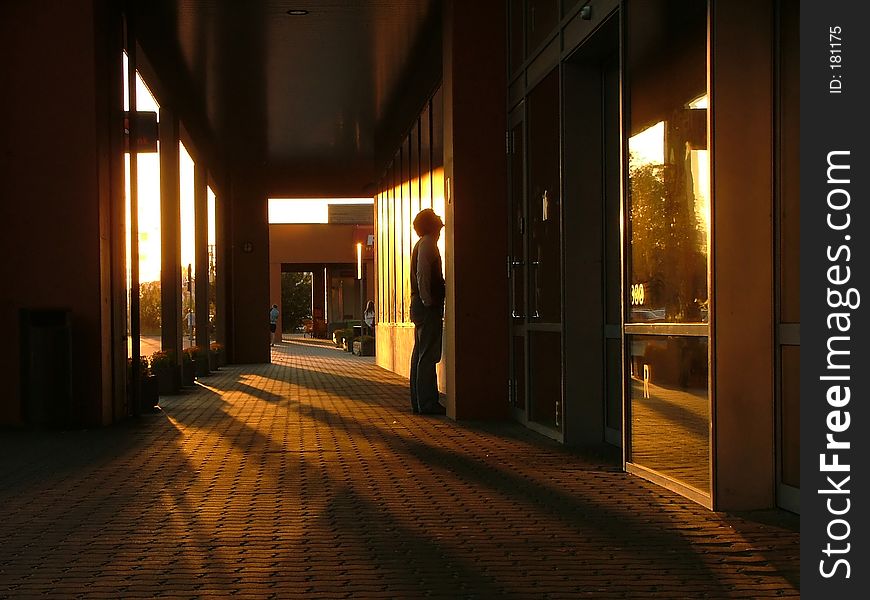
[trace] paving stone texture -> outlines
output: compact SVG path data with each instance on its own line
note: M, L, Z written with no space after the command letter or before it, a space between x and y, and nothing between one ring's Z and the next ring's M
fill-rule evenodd
M715 513L620 470L612 454L564 448L514 423L473 424L409 414L405 380L365 359L310 341L294 339L273 348L273 364L224 367L181 395L162 397L162 411L107 428L81 431L0 431L0 597L166 598L750 598L799 596L798 517L778 511L737 515Z

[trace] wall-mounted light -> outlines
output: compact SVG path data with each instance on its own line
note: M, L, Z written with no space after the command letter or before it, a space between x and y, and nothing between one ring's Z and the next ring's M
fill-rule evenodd
M357 279L360 280L362 279L362 242L356 244L357 254Z
M309 11L304 9L291 9L286 11L288 15L295 16L304 16L309 14Z

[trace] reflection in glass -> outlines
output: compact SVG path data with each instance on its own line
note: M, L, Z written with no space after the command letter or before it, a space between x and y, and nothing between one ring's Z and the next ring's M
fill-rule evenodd
M138 235L137 242L139 258L140 355L149 356L160 349L161 321L161 284L160 279L161 257L160 201L160 161L159 157L160 145L158 140L158 153L137 153ZM126 232L127 260L127 291L131 289L132 266L131 261L132 253L130 224L132 219L131 210L131 179L130 154L125 152L125 178L126 206L125 221L128 225ZM159 105L139 73L136 72L136 110L157 112L159 117ZM128 60L125 52L123 59L124 77L124 109L129 110L128 80L127 76ZM132 339L128 337L128 356L132 349ZM127 314L127 326L129 331L131 317ZM128 298L127 306L129 310L131 304Z
M629 45L629 86L631 108L629 141L629 215L630 243L629 322L703 323L708 321L708 301L707 278L710 195L707 119L706 64L706 10L704 2L678 2L683 9L666 11L677 16L667 19L661 29L641 30L650 22L662 23L660 12L677 7L671 2L632 3L629 21L635 24L631 30L636 42Z
M528 313L530 318L553 323L561 322L561 228L559 142L559 98L558 69L554 69L528 95L528 219L529 241L527 270L529 287Z
M193 160L183 143L179 142L179 170L181 229L181 261L182 309L183 317L181 321L181 326L184 333L183 347L194 346L195 342L195 244L194 173L195 165Z
M542 331L529 331L528 369L529 387L530 420L551 429L561 432L563 420L562 377L561 359L562 341L561 332Z
M207 187L208 250L208 313L209 334L208 338L210 343L216 341L216 328L217 324L216 317L216 300L217 296L216 289L216 263L217 259L216 252L216 197L211 187Z
M708 377L708 343L706 337L654 336L635 335L628 338L630 350L631 462L663 474L706 493L710 493L710 410L707 385Z

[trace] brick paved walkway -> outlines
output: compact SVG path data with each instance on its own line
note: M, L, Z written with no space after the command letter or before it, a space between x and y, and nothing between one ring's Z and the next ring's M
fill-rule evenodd
M408 415L404 380L363 359L311 342L294 341L274 348L272 365L235 366L207 378L193 391L163 399L163 412L107 429L69 432L0 432L0 597L81 597L414 598L647 598L798 596L797 517L778 512L737 516L714 513L618 470L610 459L569 451L515 424L460 425L445 418Z

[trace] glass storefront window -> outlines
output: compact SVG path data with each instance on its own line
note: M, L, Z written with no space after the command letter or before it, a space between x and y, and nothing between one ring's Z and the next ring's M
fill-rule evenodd
M706 61L706 3L694 1L663 1L633 2L629 8L630 35L637 35L629 40L628 80L630 97L629 170L629 227L630 235L628 305L628 322L704 323L708 322L708 290L707 279L710 194L707 118ZM659 28L651 27L649 23L659 23Z
M635 335L627 337L630 353L631 461L691 486L705 493L710 493L710 409L707 384L708 378L708 342L706 337Z
M626 328L636 327L625 339L627 357L630 434L630 462L706 494L711 494L711 413L709 393L708 280L710 217L710 166L708 137L707 42L707 2L696 0L631 0L627 2L626 83L629 115L627 137L628 160L627 237ZM696 335L681 335L691 329Z

